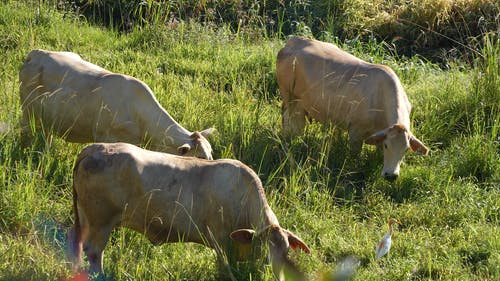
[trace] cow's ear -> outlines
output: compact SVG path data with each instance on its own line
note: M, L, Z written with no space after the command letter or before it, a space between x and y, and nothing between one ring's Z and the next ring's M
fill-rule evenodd
M289 244L293 251L294 250L300 249L303 251L308 254L310 253L310 248L299 238L291 232L287 230L284 230L287 236Z
M420 140L413 136L411 136L410 141L410 146L411 148L414 152L419 151L424 155L427 155L429 150Z
M382 143L386 138L387 134L387 130L382 130L372 135L365 140L366 145L367 144L374 145L378 145Z
M206 138L207 137L211 134L215 133L216 131L216 129L212 127L213 128L208 128L200 132L200 134Z
M191 150L191 146L187 143L182 145L177 148L178 152L180 155L184 155Z
M255 231L251 229L241 229L234 231L230 234L230 238L235 241L243 244L247 244L252 242L253 237L255 233Z

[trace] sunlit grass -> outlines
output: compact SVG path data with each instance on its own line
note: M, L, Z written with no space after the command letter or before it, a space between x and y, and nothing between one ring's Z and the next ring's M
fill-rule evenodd
M181 23L176 27L160 28L156 26L133 30L127 35L89 25L71 16L64 17L50 6L43 6L39 14L35 6L14 2L0 5L0 44L6 55L0 56L0 121L10 129L0 132L0 280L63 280L69 276L63 253L65 244L64 233L73 220L71 186L73 162L83 145L67 143L60 139L37 133L33 145L24 149L20 146L18 119L20 112L17 72L30 49L70 50L81 54L83 58L116 72L135 76L148 84L171 115L189 130L200 130L214 126L218 132L210 138L216 158L237 158L257 171L265 186L267 197L282 226L299 235L312 249L312 254L290 253L311 279L332 271L345 257L355 256L360 262L355 280L496 280L500 278L500 149L498 130L500 92L498 66L500 43L492 39L473 66L456 64L446 72L418 57L400 60L383 45L376 42L339 42L342 47L367 60L390 65L400 76L413 106L413 132L431 148L430 156L407 154L399 180L390 183L381 178L382 156L375 148L365 146L360 158L351 158L347 151L347 136L338 129L313 123L308 126L304 135L286 141L281 135L280 101L275 79L275 55L285 42L274 38L237 36L228 30L191 23ZM214 252L202 246L177 244L154 247L142 236L126 230L117 230L105 251L105 275L118 280L217 280L218 275ZM374 247L386 231L388 217L397 217L403 224L395 231L393 246L389 256L379 261L374 261ZM237 275L239 280L273 280L268 267L248 271L243 265Z

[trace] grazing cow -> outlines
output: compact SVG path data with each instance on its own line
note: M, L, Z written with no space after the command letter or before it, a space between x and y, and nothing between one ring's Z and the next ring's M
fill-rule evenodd
M24 138L31 133L29 120L34 116L37 127L50 131L70 142L84 143L93 142L115 142L119 141L137 144L149 144L152 149L183 155L193 155L212 160L212 149L205 137L212 132L213 128L207 129L201 132L190 132L175 121L159 103L149 87L138 79L125 75L113 73L98 66L85 61L77 54L69 52L54 52L42 50L33 50L28 55L19 73L21 101L23 113L21 124Z
M347 129L352 153L357 155L361 151L363 140L368 144L383 145L384 149L384 164L382 175L388 179L395 179L399 174L400 165L406 150L410 148L414 151L419 150L425 155L428 151L427 147L410 132L410 117L411 105L397 76L388 66L368 63L340 49L335 45L314 40L297 37L293 37L288 40L285 47L279 51L277 58L277 79L283 103L282 110L283 132L288 135L295 135L301 133L304 128L306 115L322 123L333 123Z
M173 242L193 242L203 244L216 250L220 263L222 254L235 255L233 262L252 241L264 243L268 242L273 271L280 276L291 276L304 281L304 276L286 256L289 248L302 250L309 253L307 245L291 232L282 228L267 202L261 182L256 174L248 167L239 161L226 159L210 161L196 158L179 156L146 150L127 143L99 143L90 145L83 149L76 161L73 174L75 224L68 233L69 255L77 270L81 258L82 244L89 261L91 274L102 273L102 254L111 232L116 227L127 227L143 234L154 244Z

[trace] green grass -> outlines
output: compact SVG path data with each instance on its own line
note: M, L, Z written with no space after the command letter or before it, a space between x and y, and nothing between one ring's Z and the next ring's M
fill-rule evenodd
M286 142L281 136L280 100L275 77L275 56L285 41L249 32L236 34L228 29L183 22L176 27L148 26L125 35L114 31L89 25L83 19L59 13L51 6L28 5L9 1L0 3L0 101L0 171L0 280L65 280L69 275L63 252L65 231L72 222L71 170L76 156L84 145L67 143L60 139L39 135L31 147L22 150L19 144L19 125L20 109L17 73L27 53L34 48L74 51L86 59L113 71L135 76L150 85L160 101L173 117L190 130L200 130L214 125L219 132L210 138L216 158L237 158L255 169L264 183L269 202L283 226L298 234L312 249L312 254L290 253L312 280L329 275L345 257L356 256L360 265L353 280L499 280L500 275L500 141L498 131L500 119L500 42L493 37L489 38L474 65L452 64L447 72L419 58L399 59L381 43L353 41L338 43L344 48L367 60L390 65L401 78L413 107L413 132L431 148L430 156L407 155L398 180L390 184L381 178L382 156L378 150L365 146L360 157L353 159L347 154L347 136L338 129L313 123L308 126L305 134ZM126 230L117 230L105 251L105 273L116 280L218 280L214 252L199 245L174 244L154 247L142 236ZM402 225L395 233L390 256L374 261L374 247L386 231L386 221L390 216L402 220ZM272 280L269 268L242 269L236 275L239 280Z

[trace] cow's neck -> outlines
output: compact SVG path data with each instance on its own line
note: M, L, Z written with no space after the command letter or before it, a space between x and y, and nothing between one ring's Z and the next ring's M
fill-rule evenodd
M407 129L409 129L410 123L408 118L409 114L408 110L405 105L402 105L402 107L397 107L396 110L388 111L386 111L387 115L386 115L388 126L391 126L396 124L400 124L404 125Z
M265 202L263 208L260 210L259 215L259 222L260 223L256 224L257 228L257 232L265 231L267 229L271 226L279 226L279 223L276 216L272 210L267 203L268 202Z
M169 115L169 114L160 104L156 115L156 120L153 120L148 124L152 124L152 128L148 128L148 131L152 138L155 139L155 143L162 143L168 146L177 147L181 145L191 141L191 137L192 133L183 127Z
M404 125L408 129L410 129L410 122L409 118L410 110L410 105L408 101L404 90L398 79L394 85L395 89L390 91L386 91L386 93L390 93L390 97L386 95L386 101L385 112L386 116L387 126L391 126L396 124L400 124Z
M265 231L270 225L279 225L278 221L276 216L268 204L266 198L261 182L257 180L258 181L248 185L246 185L246 190L241 194L243 199L242 203L240 220L237 224L241 227L246 228L254 228L258 232ZM256 174L255 177L259 178Z

